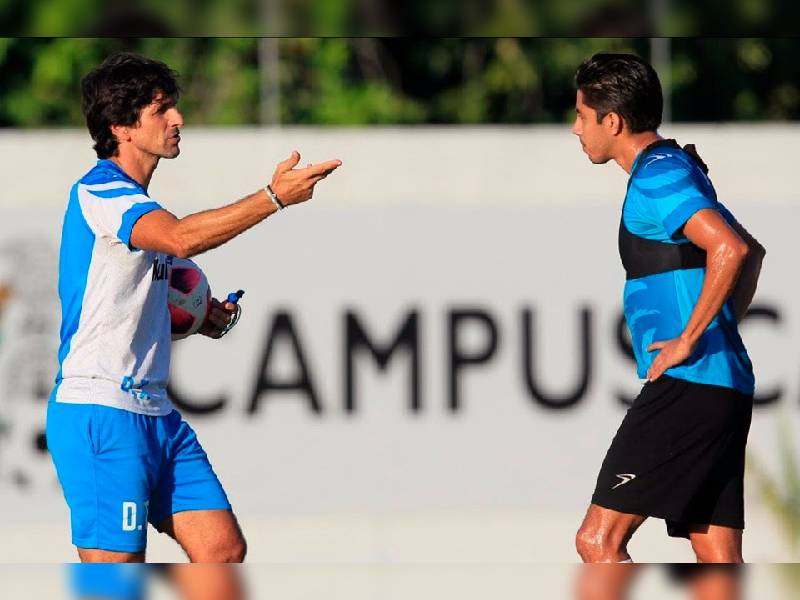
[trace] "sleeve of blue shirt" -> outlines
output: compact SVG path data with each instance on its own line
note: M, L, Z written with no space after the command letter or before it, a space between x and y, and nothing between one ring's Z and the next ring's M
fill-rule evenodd
M106 189L97 189L87 186L79 191L81 209L85 220L95 234L100 236L117 239L130 248L130 237L135 223L144 215L150 212L162 208L159 204L148 197L140 187L129 186Z
M117 233L118 239L131 248L130 239L133 227L140 217L148 213L162 208L157 202L150 202L142 202L132 205L122 216L120 227Z
M710 188L710 184L705 185L702 179L704 175L697 168L690 166L675 156L668 155L660 159L645 157L645 162L631 184L641 193L643 202L642 211L656 223L663 227L668 236L673 239L681 237L681 229L697 211L708 208L719 209L719 204L703 187Z

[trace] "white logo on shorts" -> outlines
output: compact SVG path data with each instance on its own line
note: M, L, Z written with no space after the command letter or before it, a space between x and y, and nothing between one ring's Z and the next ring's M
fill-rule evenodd
M122 502L122 531L141 531L147 522L149 507L149 500L145 500L143 503L144 513L141 524L137 522L137 502L129 501Z
M621 479L621 481L611 488L612 490L631 481L636 478L636 474L629 473L627 474L617 474L615 475Z

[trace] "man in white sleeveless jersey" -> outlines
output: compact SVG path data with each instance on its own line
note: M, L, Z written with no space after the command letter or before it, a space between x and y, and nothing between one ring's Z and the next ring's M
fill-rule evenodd
M178 157L182 117L176 106L179 94L177 75L163 63L125 52L110 57L82 80L82 107L99 162L72 186L63 225L59 274L59 294L62 306L60 368L48 407L47 440L71 514L72 540L83 562L144 561L148 522L177 541L193 562L239 562L247 549L229 501L193 431L171 404L166 392L170 355L171 331L167 300L167 283L172 257L191 257L225 243L284 207L310 199L317 183L342 164L336 159L297 170L298 152L278 165L269 184L237 202L178 219L148 195L148 186L160 159ZM199 333L217 339L231 320L235 306L212 300L212 310Z

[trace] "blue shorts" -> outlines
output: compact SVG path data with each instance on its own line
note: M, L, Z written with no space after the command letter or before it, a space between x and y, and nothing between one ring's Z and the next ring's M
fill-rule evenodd
M79 600L84 600L101 598L107 600L143 600L146 596L146 580L149 573L148 569L150 565L138 564L112 564L90 563L88 564L74 564L68 565L69 578L73 596Z
M227 497L194 432L175 410L164 416L148 416L102 405L49 402L47 418L47 442L71 515L72 543L80 548L139 553L146 548L147 522L156 526L175 513L191 510L231 509Z

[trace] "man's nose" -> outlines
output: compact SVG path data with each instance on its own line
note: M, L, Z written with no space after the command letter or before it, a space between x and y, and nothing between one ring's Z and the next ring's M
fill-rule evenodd
M171 116L171 122L172 126L180 128L184 125L184 121L181 112L176 109L172 109L173 113Z

